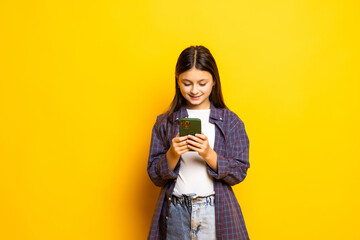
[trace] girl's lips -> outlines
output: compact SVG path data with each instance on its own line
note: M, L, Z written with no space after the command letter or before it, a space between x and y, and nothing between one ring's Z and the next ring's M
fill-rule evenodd
M201 96L202 95L198 96L190 96L191 98L192 99L196 100L200 98Z

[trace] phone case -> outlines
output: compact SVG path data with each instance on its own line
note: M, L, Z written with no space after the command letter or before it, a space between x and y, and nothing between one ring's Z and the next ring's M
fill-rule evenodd
M179 135L181 136L190 135L188 134L194 135L197 133L201 133L201 120L198 118L181 118L180 121L179 131Z
M197 133L201 134L201 120L198 118L181 118L179 122L179 135L182 136L190 135L194 135ZM189 151L195 151L190 149Z

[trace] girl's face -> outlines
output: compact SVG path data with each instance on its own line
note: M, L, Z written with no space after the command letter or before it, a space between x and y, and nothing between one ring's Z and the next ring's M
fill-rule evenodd
M210 102L209 97L214 86L214 82L211 73L205 71L199 70L194 67L187 71L180 74L178 79L178 83L181 93L186 100L187 104L187 108L192 109L210 109Z

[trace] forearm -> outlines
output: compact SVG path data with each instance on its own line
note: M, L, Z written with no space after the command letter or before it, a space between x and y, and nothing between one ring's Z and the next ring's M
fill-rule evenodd
M216 173L218 169L217 158L217 153L213 150L211 150L207 157L204 158L204 159L211 168L212 168Z
M180 156L172 151L171 152L171 148L167 151L166 156L168 163L169 168L172 172L174 170L180 158Z
M247 169L249 168L249 164L247 160L242 156L241 155L235 158L227 158L219 154L217 154L217 172L208 165L208 173L215 178L219 180L223 180L225 182L230 185L234 185L239 183L244 180L247 174Z

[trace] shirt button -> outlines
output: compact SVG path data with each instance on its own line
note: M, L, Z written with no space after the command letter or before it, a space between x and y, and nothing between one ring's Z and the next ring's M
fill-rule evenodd
M168 216L166 216L166 220L168 220Z
M222 120L221 116L220 119L221 120Z
M171 201L171 197L169 197L169 201Z

